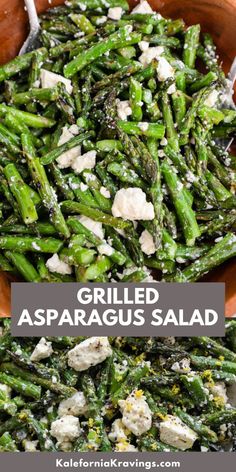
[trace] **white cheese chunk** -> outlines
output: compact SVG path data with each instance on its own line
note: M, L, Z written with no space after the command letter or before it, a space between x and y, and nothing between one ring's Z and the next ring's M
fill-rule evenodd
M70 126L69 129L70 133L71 133L75 136L79 134L79 129L77 125L75 124L74 124Z
M33 83L33 87L35 88L39 88L40 86L40 80L39 79L35 80L35 82Z
M219 101L223 108L230 108L235 109L234 96L234 83L231 79L227 78L225 82L226 82L225 86L223 90L219 95ZM233 64L232 63L231 69L233 68ZM234 66L235 64L235 58L234 60Z
M0 390L5 396L10 398L12 390L11 387L5 384L0 384Z
M179 373L183 373L190 372L190 360L188 358L184 358L179 361L174 363L173 364L171 367L172 370Z
M79 174L80 173L84 170L87 169L91 169L95 167L96 163L96 152L95 150L91 150L86 153L75 158L72 163L71 166L75 173Z
M208 447L204 446L202 446L201 447L200 446L201 452L205 452L209 451Z
M132 109L131 109L129 101L127 100L122 101L118 99L116 99L117 113L117 114L120 119L124 121L128 119L126 118L132 114Z
M154 278L150 272L147 268L147 267L144 266L143 269L145 269L146 273L146 275L145 279L142 280L142 282L149 283L158 283L158 281L154 279Z
M149 46L150 43L146 41L140 41L138 44L139 47L142 52L144 52L148 50Z
M176 86L177 85L173 84L169 86L167 90L167 94L172 94L176 92Z
M104 237L104 230L101 222L99 222L95 221L90 218L83 215L82 215L78 217L78 219L83 226L84 226L92 232L101 239L105 238Z
M134 452L139 450L133 445L128 442L123 440L123 441L117 443L115 448L115 452Z
M209 387L211 392L213 395L213 397L219 399L222 404L224 405L228 402L228 398L226 390L226 386L224 382L216 382L214 385Z
M112 350L107 337L98 337L94 336L87 339L83 341L68 352L68 365L77 371L82 371L86 370L92 366L99 364L112 355Z
M39 441L37 440L32 441L25 439L22 444L23 444L23 445L25 452L33 452L37 451L37 446Z
M78 416L84 415L87 411L88 407L86 399L83 392L79 391L80 392L76 392L73 396L66 399L62 401L59 405L58 409L58 413L59 417L62 417L67 415Z
M108 9L108 13L107 17L113 20L120 20L122 16L123 11L121 7L113 7Z
M164 345L168 346L172 346L174 345L176 341L174 336L167 336L169 337L164 337L163 340Z
M45 444L44 443L45 450L49 450L53 445L53 441L50 439L46 439Z
M163 57L161 55L158 59L157 72L159 82L160 81L165 81L169 78L174 78L174 70L170 63Z
M68 416L63 416L63 417L52 422L50 432L52 436L56 438L59 443L68 442L68 441L72 441L77 438L80 434L81 431L80 426L79 419L74 416L70 415L66 415Z
M130 221L141 220L153 220L155 215L154 214L154 208L152 203L146 201L146 194L140 188L134 187L120 189L117 193L116 193L112 207L112 212L113 216L117 217L121 217L126 220L132 220Z
M195 432L186 425L177 417L168 414L166 419L160 423L160 440L164 443L177 448L184 451L184 450L191 449L198 436Z
M113 254L114 250L114 248L112 248L109 244L105 243L104 243L98 246L98 252L103 255L111 256Z
M109 199L111 196L110 192L106 187L102 186L101 185L100 192L105 198Z
M39 361L48 357L53 353L52 344L51 342L47 341L46 340L44 337L42 337L36 346L30 357L30 360L34 362Z
M66 168L70 167L74 159L81 155L81 146L79 145L61 154L56 160L59 168ZM72 125L69 129L65 125L62 129L62 133L60 137L58 142L58 146L60 146L64 144L74 137L75 134L79 134L76 131L77 126L76 125Z
M146 230L144 230L141 235L139 239L140 245L141 243L141 248L144 253L148 255L154 254L156 251L156 249L152 235Z
M107 20L107 16L99 16L101 17L97 17L96 20L96 25L99 25L105 23Z
M81 154L81 146L75 146L75 147L61 154L56 160L60 169L71 167L73 162L74 162L74 159L77 159Z
M64 452L71 452L72 450L73 445L72 442L68 441L62 441L64 442L60 443L60 450Z
M128 435L130 432L124 425L121 419L119 418L120 419L116 419L112 424L110 433L108 435L110 441L115 442L119 442L122 440L126 440Z
M82 192L84 192L88 189L88 185L87 185L82 182L80 184L80 188Z
M62 134L61 134L58 142L58 146L62 146L60 145L64 144L74 137L73 133L70 130L67 126L64 126L62 129Z
M79 7L81 11L86 11L87 7L87 5L82 1L80 2L76 2L78 3L78 7Z
M157 46L155 47L150 47L144 50L144 51L139 58L139 60L143 65L145 67L149 64L150 64L153 59L158 59L164 51L164 48L161 46Z
M68 275L72 273L72 267L67 263L59 259L59 258L58 254L54 254L53 256L46 261L46 266L50 272L55 272L59 274L65 275L68 274Z
M168 143L167 139L164 137L163 137L160 142L161 147L162 146L166 146Z
M209 107L214 107L216 104L218 100L219 96L219 92L217 90L213 90L208 96L205 101L204 104Z
M149 123L147 122L140 122L139 121L138 126L141 130L141 131L145 133L148 129L149 127Z
M136 6L134 8L131 12L131 14L137 14L135 13L142 14L149 14L153 13L153 11L149 3L145 0L140 0L140 3Z
M139 436L146 432L151 428L152 422L152 413L147 402L146 403L146 398L141 390L132 392L125 401L120 399L118 403L122 414L122 422L135 436Z
M43 69L40 70L41 87L44 88L51 88L55 86L60 82L64 84L68 93L71 94L73 90L72 84L71 80L53 72Z

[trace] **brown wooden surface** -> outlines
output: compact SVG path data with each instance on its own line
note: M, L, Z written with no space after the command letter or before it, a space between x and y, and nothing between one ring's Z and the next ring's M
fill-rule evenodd
M204 31L207 31L211 33L218 47L220 57L223 62L224 70L227 72L233 59L236 54L236 0L149 0L149 3L164 16L175 18L182 17L189 24L200 23ZM5 63L16 55L27 34L28 24L23 0L0 0L0 63ZM222 282L226 282L226 316L236 315L236 261L230 261L207 276L204 280ZM0 316L9 316L10 312L10 294L9 279L0 273ZM48 8L64 3L62 0L52 0L49 5L48 0L36 0L37 9L39 13ZM139 2L130 0L131 6Z

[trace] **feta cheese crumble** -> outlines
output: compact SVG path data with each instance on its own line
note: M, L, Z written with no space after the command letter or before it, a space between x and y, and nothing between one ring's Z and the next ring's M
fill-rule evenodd
M82 215L78 217L78 219L83 226L84 226L92 232L101 239L105 238L104 237L104 232L103 227L101 222L99 222L95 221L90 218L83 215Z
M70 415L66 415L61 418L56 420L52 422L50 432L52 436L56 438L59 443L61 443L75 440L80 434L81 431L80 426L79 419L74 416Z
M177 448L183 451L188 450L186 449L191 449L194 443L198 437L196 433L190 428L186 425L177 417L168 414L166 419L160 423L160 440L164 443Z
M12 390L10 386L4 384L0 384L0 391L6 396L10 398Z
M88 408L86 399L83 392L79 391L80 392L76 392L73 396L66 399L62 401L59 405L58 409L58 413L59 417L68 416L66 415L79 416L84 415L87 411Z
M151 428L152 422L152 413L146 401L146 398L141 390L138 390L133 392L128 396L126 400L119 400L118 404L119 404L122 415L122 423L136 436L140 436Z
M216 382L214 385L209 387L212 394L215 399L219 399L224 406L228 401L228 398L226 390L226 386L224 382Z
M178 362L173 363L173 365L171 367L172 370L179 373L183 373L190 372L190 360L186 358L184 358Z
M145 0L140 0L140 3L136 6L134 8L131 12L131 14L137 14L135 13L142 14L149 14L153 13L153 11L149 3Z
M61 154L56 160L60 169L66 168L70 167L74 159L81 155L81 146L79 145ZM60 137L58 142L58 146L60 146L64 144L74 137L74 135L78 134L78 132L76 132L76 128L78 129L76 125L72 125L72 126L68 128L65 125L62 129L62 133Z
M159 59L161 55L164 51L164 49L162 46L150 47L147 48L145 44L143 52L139 58L139 60L142 64L145 67L152 62L153 59ZM147 43L143 41L144 42L139 43L139 45L141 44L143 48L143 44L141 43Z
M77 125L75 124L74 124L70 126L69 129L70 133L71 133L75 136L79 134L79 129Z
M108 435L109 440L113 442L119 442L122 440L126 440L128 435L130 432L125 426L120 418L118 419L116 419L112 424L110 433Z
M115 452L134 452L138 450L135 446L129 443L128 441L122 440L116 444Z
M165 137L161 139L160 144L162 146L166 146L168 143L167 139Z
M73 88L71 80L53 72L49 71L45 69L41 69L40 72L41 87L44 88L51 88L55 86L60 82L64 84L66 89L69 94L71 94L73 90Z
M62 275L66 275L66 274L70 275L72 272L72 267L67 263L59 259L59 258L58 254L54 254L53 256L46 261L46 266L51 273L55 272Z
M142 52L147 51L149 47L149 42L142 40L144 41L140 41L138 44L139 47Z
M87 169L91 169L95 167L96 163L96 154L97 154L95 150L92 150L82 155L78 156L72 161L71 166L75 173L78 174L82 172L83 170Z
M104 243L98 246L98 252L103 255L111 256L113 254L114 250L114 248L112 248L109 244L105 243Z
M105 23L107 21L107 17L103 15L104 16L97 17L96 21L96 25L99 25Z
M83 183L82 181L80 184L80 188L82 192L84 192L88 189L88 185Z
M218 100L219 96L219 92L217 90L213 90L208 96L205 101L204 104L209 107L214 107L216 104Z
M68 452L72 451L72 446L73 446L71 442L69 441L65 441L61 443L60 444L60 450L64 452Z
M147 122L140 122L138 125L139 129L140 128L142 132L146 132L147 131L149 127L149 123Z
M53 352L52 345L52 343L48 341L43 337L42 337L36 346L30 357L30 359L32 362L36 362L46 358L50 356Z
M173 84L169 86L167 90L167 94L172 94L176 92L176 86L177 85Z
M113 7L108 9L108 13L107 17L113 20L120 20L122 16L123 11L121 7Z
M77 371L83 371L104 361L108 357L112 356L112 350L107 337L97 337L93 336L83 341L68 352L68 365Z
M121 120L126 121L128 116L130 116L132 113L132 109L131 109L129 101L127 100L122 101L118 99L116 99L117 113L118 116Z
M116 193L112 207L112 212L113 216L117 217L121 217L126 220L132 220L130 221L141 220L153 220L155 215L154 212L154 208L152 203L146 201L146 195L141 188L134 187L128 188L122 188Z
M156 250L153 238L149 231L145 230L144 230L141 235L139 239L140 245L141 243L141 248L144 253L148 255L154 254L156 251Z
M158 59L157 72L159 82L160 81L165 81L169 78L174 78L174 70L170 63L163 57L161 55Z
M105 198L109 199L111 196L110 192L106 187L102 186L101 186L100 190L101 196L102 194Z
M25 452L33 452L37 451L37 446L39 441L38 440L32 441L26 439L23 441L23 445Z

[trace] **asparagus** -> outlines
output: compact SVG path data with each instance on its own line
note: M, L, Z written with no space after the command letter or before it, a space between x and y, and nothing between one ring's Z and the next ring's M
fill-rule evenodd
M4 383L4 384L8 385L16 391L28 397L33 397L31 398L39 399L41 395L41 388L38 386L34 385L34 384L21 379L16 379L18 378L5 374L4 372L0 372L0 382Z
M21 177L14 164L9 164L4 168L4 173L8 181L10 189L12 193L16 199L19 206L19 210L23 220L25 224L30 224L36 221L38 218L37 212L34 204L30 197L30 193L28 188Z
M69 232L62 214L53 191L48 181L47 176L39 158L36 157L33 146L30 134L22 134L22 142L23 148L27 161L33 179L34 179L36 187L38 187L39 193L44 204L47 209L50 213L51 219L57 230L65 237L69 237Z
M164 177L172 196L174 205L179 219L182 226L186 241L186 245L193 246L196 238L200 236L200 233L194 212L186 200L186 196L183 192L183 185L178 179L172 167L171 167L166 160L162 165L161 168Z
M128 45L137 44L141 39L141 34L135 33L131 33L129 27L125 26L108 37L108 38L93 46L84 53L78 55L75 59L65 66L64 73L66 77L71 77L77 72L81 70L86 66L97 59L99 57L109 51L113 49L118 49Z
M31 282L39 282L42 280L41 279L37 271L31 262L27 259L25 255L17 252L12 253L11 251L6 251L5 254L6 258L10 261L17 270L23 277L26 281Z
M198 280L201 276L208 272L211 268L215 267L231 257L234 257L236 253L235 236L233 233L228 233L225 237L214 246L207 254L191 264L179 274L174 275L171 279L172 281L181 282L179 281L192 282Z

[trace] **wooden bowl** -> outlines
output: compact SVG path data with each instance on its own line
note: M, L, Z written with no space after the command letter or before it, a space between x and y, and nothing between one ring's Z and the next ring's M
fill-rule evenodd
M183 18L187 24L191 24L200 23L203 30L211 33L218 47L220 57L223 62L224 71L227 73L236 54L236 0L148 0L154 10L158 11L164 16L172 18ZM17 53L27 34L28 28L28 20L26 12L24 11L23 0L0 0L0 63L5 63L14 57ZM226 282L226 301L225 316L231 316L236 315L236 262L231 260L207 276L204 280L222 282ZM10 316L10 278L4 274L0 274L0 316ZM63 0L34 0L39 13L51 7L64 3ZM134 6L139 1L131 0L129 5Z

